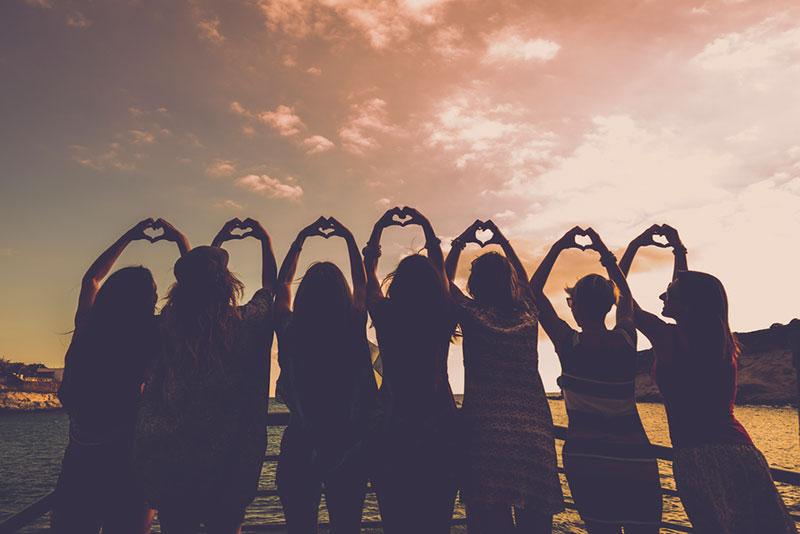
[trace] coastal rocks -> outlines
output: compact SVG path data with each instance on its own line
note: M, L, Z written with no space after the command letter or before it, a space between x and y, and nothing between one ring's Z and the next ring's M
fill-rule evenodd
M0 411L28 411L51 410L61 409L62 407L55 393L42 393L30 392L8 391L0 391Z
M788 349L778 333L771 329L735 334L742 347L739 364L737 404L772 405L783 405L796 404L798 399L798 374L794 366L792 352ZM661 402L662 398L656 385L650 375L653 359L652 350L639 352L640 356L637 365L636 390L637 400L647 402Z

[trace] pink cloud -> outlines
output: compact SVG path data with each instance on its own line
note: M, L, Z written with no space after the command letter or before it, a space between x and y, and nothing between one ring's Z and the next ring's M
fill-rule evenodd
M296 200L300 198L304 192L301 186L283 182L280 180L269 176L265 174L259 175L251 174L238 178L235 182L238 187L270 198ZM287 181L292 181L292 178L288 178Z
M333 142L321 135L314 135L303 140L302 145L307 154L316 154L326 152L330 150L335 146Z
M285 105L280 105L273 111L266 111L258 114L259 121L273 128L282 136L289 137L298 134L304 125L299 116L295 114L293 108Z

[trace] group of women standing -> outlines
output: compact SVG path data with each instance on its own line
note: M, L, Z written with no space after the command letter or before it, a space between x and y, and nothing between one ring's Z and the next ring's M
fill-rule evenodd
M70 441L65 454L52 521L57 532L148 532L155 508L164 533L239 532L246 508L256 495L265 450L269 363L273 333L277 333L280 374L277 390L292 414L281 443L276 482L290 533L315 532L323 493L334 533L358 533L368 481L375 487L385 533L448 533L456 496L460 488L470 533L551 533L553 515L564 509L551 415L538 369L537 338L540 321L562 363L561 385L570 422L562 456L571 494L590 533L658 532L662 510L658 468L635 406L636 330L650 339L656 353L655 377L664 397L675 455L675 478L685 508L697 532L788 534L795 527L773 484L767 464L733 415L738 347L728 326L726 297L721 283L711 275L686 270L686 250L672 227L655 225L632 242L619 264L594 230L575 227L554 245L530 280L512 246L492 221L476 221L453 241L446 260L431 223L417 209L391 208L379 219L361 252L351 232L334 218L320 218L299 233L278 272L268 233L254 219L228 221L210 245L191 249L186 238L164 219L141 221L100 256L85 276L60 396L70 415ZM675 255L675 276L663 298L671 325L637 307L625 278L638 248L650 245L671 247ZM176 280L159 315L155 315L156 289L149 271L142 267L120 269L100 285L127 244L135 239L175 241L181 254L174 268ZM560 319L542 290L560 252L568 248L594 249L610 278L589 274L566 291L579 332ZM262 286L247 304L239 305L243 284L229 271L226 240L256 237L262 248ZM382 285L376 274L384 228L418 224L425 235L425 253L404 257ZM291 287L305 239L342 237L349 251L351 286L335 263L319 262L308 268L292 300ZM447 377L449 344L457 334L463 336L465 383L463 407L458 410ZM454 282L460 254L469 243L499 246L503 253L487 252L473 260L465 293ZM368 315L375 330L383 368L380 389L376 383L367 333ZM616 326L608 330L604 318L616 304ZM492 233L488 242L477 239L479 230ZM145 232L148 228L164 229L157 238ZM588 236L590 245L578 245L576 236Z

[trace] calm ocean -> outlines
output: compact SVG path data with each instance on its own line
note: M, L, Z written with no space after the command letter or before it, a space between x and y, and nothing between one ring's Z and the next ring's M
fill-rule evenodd
M67 438L68 419L64 412L44 412L40 413L0 413L0 520L17 511L51 490L57 478L61 459ZM795 408L742 406L736 408L736 413L772 466L800 471L800 444L798 440L798 418ZM639 410L651 441L658 444L670 445L663 406L659 404L639 404ZM283 520L278 497L264 497L256 500L249 508L246 523L263 523ZM685 524L686 520L677 499L666 497L664 503L664 520ZM559 532L583 532L576 513L569 511L556 518ZM780 485L779 489L793 513L800 513L800 488ZM262 489L274 488L275 464L264 464L261 481ZM566 425L566 416L563 401L550 401L556 425ZM281 428L270 428L268 454L278 454ZM374 496L369 495L365 510L365 518L380 519ZM663 483L666 487L675 488L667 463L662 466ZM39 532L46 528L48 520L44 519L22 532ZM464 510L459 505L457 512L461 516ZM563 480L566 495L569 490ZM323 510L322 518L327 519Z

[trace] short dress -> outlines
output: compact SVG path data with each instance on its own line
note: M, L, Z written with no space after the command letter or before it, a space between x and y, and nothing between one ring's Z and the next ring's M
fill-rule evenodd
M228 351L217 355L220 363L210 370L187 364L188 357L183 354L181 340L162 312L161 318L162 352L145 387L137 421L134 454L148 502L154 508L179 506L200 513L212 506L233 511L242 510L255 498L267 443L267 417L270 359L273 336L273 292L260 288L247 304L239 307L239 317L232 326L232 345Z
M515 505L543 515L556 514L564 509L562 490L558 474L552 416L538 369L538 355L537 348L538 322L535 304L527 300L516 310L502 311L482 305L454 289L462 333L465 376L465 389L461 412L466 450L466 461L462 487L462 497L467 505Z
M652 341L656 357L652 372L664 400L674 452L673 469L677 489L686 512L696 532L722 534L758 533L785 534L797 532L794 522L774 484L766 459L753 443L745 429L734 415L738 371L736 359L716 360L690 351L679 334L676 326L664 323L657 327Z
M661 522L662 504L658 465L638 413L635 400L636 351L635 332L632 325L629 329L618 327L590 339L585 335L569 328L563 338L556 345L562 368L558 382L563 392L569 423L566 439L563 448L563 461L570 490L581 518L587 522L618 525L658 526Z

